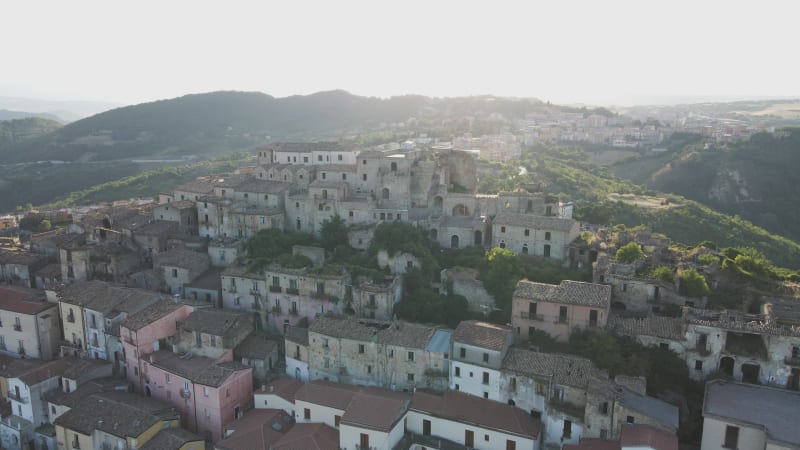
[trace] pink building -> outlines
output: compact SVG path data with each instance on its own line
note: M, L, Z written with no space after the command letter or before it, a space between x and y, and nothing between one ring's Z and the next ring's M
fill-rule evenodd
M559 341L566 341L573 329L602 328L606 326L611 299L611 287L607 285L565 280L558 285L553 285L522 280L518 283L512 299L512 324L518 339L525 340L537 330L543 331Z
M145 383L144 393L173 406L181 413L183 427L215 442L223 438L223 427L243 416L245 411L252 407L253 395L252 369L237 362L232 361L219 363L213 359L201 356L181 355L168 351L160 350L149 355L141 360Z
M171 349L169 342L178 332L178 321L184 321L190 314L194 308L190 305L168 301L162 301L129 317L120 324L120 336L123 347L127 370L127 378L141 393L144 389L144 379L140 359L160 349Z

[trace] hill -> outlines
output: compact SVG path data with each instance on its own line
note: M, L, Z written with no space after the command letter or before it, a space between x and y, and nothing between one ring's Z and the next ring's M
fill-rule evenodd
M62 126L60 123L50 119L34 117L29 117L10 120L4 120L0 121L0 151L5 148L17 144L22 143L28 140L46 135L58 129Z
M53 114L45 113L37 113L20 111L16 111L4 109L0 109L0 121L5 121L18 119L31 118L39 118L46 119L54 121L60 121L61 119L57 116Z
M763 228L800 241L800 210L792 207L800 196L800 174L794 169L800 166L800 130L796 128L773 134L763 133L754 135L750 139L722 145L696 143L682 148L665 159L649 158L623 162L611 168L615 174L659 191L673 193L703 203L728 214L740 216Z
M609 225L620 224L632 227L643 225L657 232L665 234L677 243L692 246L704 241L712 241L723 247L755 247L778 265L794 269L800 268L800 243L762 228L739 216L725 214L696 201L673 194L665 194L617 177L606 168L597 166L589 161L586 150L579 146L537 146L525 150L520 163L527 169L523 174L515 164L504 167L493 177L488 177L482 181L482 190L487 192L510 188L520 183L530 183L539 184L554 196L575 202L575 217L592 223Z

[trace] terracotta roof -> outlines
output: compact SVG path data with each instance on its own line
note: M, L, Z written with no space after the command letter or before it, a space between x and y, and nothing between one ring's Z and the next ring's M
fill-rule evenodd
M341 422L351 424L355 426L387 431L391 429L403 416L408 407L411 397L408 393L395 392L375 387L362 387L317 380L305 384L295 393L295 400L303 401L344 411Z
M615 314L610 316L607 323L607 328L621 334L633 336L643 335L675 340L685 340L685 335L686 327L683 319L659 316L649 316L642 318L637 318L633 317L627 318Z
M609 308L611 299L611 286L605 285L568 280L564 280L558 285L554 285L522 280L518 282L514 295L512 296L540 301L564 304L569 304L602 308Z
M514 347L509 349L502 365L503 369L524 375L546 377L552 377L554 383L585 389L593 379L600 374L599 369L588 359L576 356L563 354L534 352L529 350Z
M235 362L218 363L214 360L210 358L200 356L196 356L186 359L181 359L180 355L165 350L161 350L151 354L152 361L151 364L168 372L202 385L217 387L221 386L228 377L236 372L252 369Z
M204 290L219 291L221 288L221 274L223 269L219 267L211 267L189 283L184 284L184 288L190 288Z
M268 383L270 384L263 385L261 390L255 392L255 394L259 394L276 395L290 402L294 402L296 393L304 384L304 383L294 378L278 378Z
M524 214L505 212L500 212L494 219L493 224L510 226L523 227L536 230L570 231L574 227L577 222L572 219Z
M59 300L69 304L77 305L95 311L107 314L113 311L121 312L134 313L159 301L161 297L158 293L141 289L127 288L100 281L87 281L85 282L77 282L66 286L60 290L58 294Z
M213 191L214 186L214 182L212 177L208 176L199 177L194 180L188 182L181 185L177 187L174 191L182 191L195 193L200 194L207 194Z
M165 236L178 228L178 222L165 220L154 220L151 222L142 226L135 231L135 234L139 235L158 236Z
M62 376L78 359L73 357L69 357L45 362L22 373L16 377L26 385L30 387L48 379Z
M180 450L188 443L196 442L204 444L204 439L182 428L169 428L159 430L150 440L139 448L141 450Z
M234 277L254 279L260 281L264 281L265 277L263 273L257 273L249 271L248 267L244 266L232 266L224 268L221 274L221 277Z
M172 207L176 209L190 209L196 207L196 203L191 200L178 200L176 201L157 205L156 208L165 207Z
M454 342L457 342L484 348L496 351L502 351L511 335L512 331L510 327L472 320L460 322L452 335Z
M241 418L223 427L228 437L216 443L215 448L226 450L240 450L269 449L290 429L295 426L291 417L285 411L277 409L251 409Z
M16 289L8 287L2 287L0 290L0 310L9 311L29 315L34 315L51 308L58 306L54 303L47 302L43 292L39 291Z
M639 394L627 388L620 388L621 396L619 403L626 408L648 416L648 417L677 430L679 425L679 411L677 407L671 404L657 398Z
M625 424L622 428L620 443L622 447L650 447L656 450L678 450L679 444L677 435L669 433L651 426L642 424Z
M411 410L429 414L453 421L470 424L480 427L492 429L512 434L537 441L543 424L520 409L513 406L469 395L456 391L445 391L444 395L437 395L419 390L414 393L410 407Z
M339 431L322 423L300 423L291 428L288 432L272 445L271 450L294 450L298 449L311 450L339 450Z

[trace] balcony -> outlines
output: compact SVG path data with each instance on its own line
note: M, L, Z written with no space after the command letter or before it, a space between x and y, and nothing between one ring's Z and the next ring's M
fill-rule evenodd
M287 294L292 295L299 295L299 290L296 288L287 288L286 291Z
M13 327L14 330L20 332L22 331L22 326L18 324L15 324Z
M282 291L282 287L278 285L270 285L269 288L269 292L274 293L281 293Z
M249 292L251 296L258 297L262 294L261 293L258 289L251 289Z
M295 316L297 316L299 313L297 308L290 308L289 310L289 314Z
M544 319L543 315L539 314L531 314L528 312L524 311L520 313L520 317L524 319L534 320L539 321L544 321Z
M187 389L181 389L180 394L181 397L186 399L190 398L191 394L191 391Z
M274 314L282 314L282 308L278 305L276 305L272 307L271 312Z
M787 356L784 358L784 362L786 365L793 366L800 366L800 356L794 356L796 357L791 356Z
M27 404L29 403L29 397L23 395L19 395L14 391L8 391L8 398L15 401L20 403Z

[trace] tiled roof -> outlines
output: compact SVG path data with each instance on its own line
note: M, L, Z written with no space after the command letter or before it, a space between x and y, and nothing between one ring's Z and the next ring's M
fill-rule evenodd
M79 361L78 358L70 357L43 362L39 365L23 372L16 377L26 385L30 387L48 379L62 376L71 366Z
M235 189L239 192L255 193L276 194L282 193L291 187L291 183L279 181L265 180L253 177L251 177L240 183Z
M624 424L622 428L620 443L622 447L647 448L651 448L655 450L679 450L679 445L678 436L648 425L642 424Z
M510 327L472 320L459 322L459 324L452 335L454 341L457 342L484 348L496 351L502 351L512 332Z
M148 305L154 304L160 300L160 294L151 291L122 287L100 281L79 282L68 285L59 291L58 296L61 301L105 314L113 311L134 313L139 311Z
M536 441L542 429L542 424L520 409L510 405L481 398L454 391L446 391L443 396L417 390L414 394L410 407L411 410L430 414L439 417L484 428L492 429L519 436Z
M9 251L4 249L0 249L0 264L11 264L27 266L35 264L41 261L47 260L47 257L43 255L34 254L26 252L14 251Z
M642 318L631 317L627 318L615 314L608 317L607 328L623 335L634 336L642 335L674 340L685 340L685 326L683 318L677 318L658 316L649 316Z
M301 423L296 424L271 447L271 450L294 450L298 449L311 450L339 450L339 431L322 423Z
M250 272L246 266L232 266L224 268L221 274L222 277L235 277L255 279L257 280L264 281L265 277L263 273Z
M567 444L562 447L562 450L620 450L621 448L619 441L614 441L598 438L581 438L579 444Z
M656 420L677 430L679 425L679 411L677 407L671 404L659 399L645 395L641 395L629 389L622 387L620 391L622 395L620 401L621 405L628 409L644 414L651 418Z
M800 445L800 428L797 423L797 419L800 415L800 392L755 385L714 380L706 384L703 417L720 418L725 421L731 421L735 423L751 424L758 428L765 430L768 442L789 443L795 446Z
M411 348L425 349L437 328L412 323L399 321L391 322L385 322L330 315L326 315L319 318L310 325L309 331L332 337L361 341L370 341L383 344Z
M525 214L505 212L500 212L494 219L493 224L498 225L514 226L537 230L569 231L574 227L576 223L573 219Z
M207 254L179 248L175 248L158 254L154 258L154 266L158 267L165 266L178 267L188 269L196 272L203 270L209 266L209 258Z
M224 427L226 432L232 432L228 437L216 443L215 448L223 450L254 450L271 449L278 440L290 429L295 426L291 417L287 415L285 411L277 409L253 409L246 412L244 416Z
M152 358L152 365L160 368L168 372L202 385L217 387L221 386L229 376L238 371L245 370L249 370L249 368L238 363L234 362L218 363L214 360L210 358L199 356L193 356L187 359L181 359L180 355L165 350L161 350L151 354Z
M169 428L160 430L146 443L139 448L139 450L180 450L188 443L196 442L203 443L204 439L182 428Z
M502 363L502 369L525 375L533 375L543 377L552 377L553 382L557 384L576 387L585 389L594 378L601 373L594 364L588 359L571 355L561 354L536 352L519 348L511 347Z
M44 295L41 291L22 289L16 289L12 287L2 287L0 290L0 310L9 311L29 315L34 315L51 308L58 306L54 303L47 302Z
M121 438L137 437L160 421L168 421L178 419L179 415L175 410L155 400L131 393L113 391L93 394L85 398L71 409L57 418L55 424L90 436L96 429Z
M189 283L185 284L183 288L191 288L205 290L219 291L221 288L221 274L224 269L217 267L211 267Z
M165 236L178 228L178 222L163 220L153 220L153 221L139 228L135 232L134 234L152 236Z
M246 326L252 320L252 316L248 313L244 313L215 309L197 309L190 314L185 321L181 322L181 329L189 331L197 331L211 335L218 336L224 336L238 326Z
M287 341L302 345L308 345L309 340L308 337L308 329L299 327L291 326L287 328L285 338Z
M361 427L365 427L385 431L391 429L403 416L408 407L411 398L409 394L373 387L363 387L341 384L318 380L307 383L296 392L294 399L345 411L341 422Z
M184 306L183 304L175 302L171 300L161 300L138 312L131 315L120 324L130 330L136 331L146 326Z
M256 395L260 394L265 395L276 395L290 402L294 403L296 392L305 384L296 378L277 378L266 385L262 385L261 390L255 392Z
M271 355L277 346L276 342L267 338L264 334L253 333L242 341L234 350L234 354L236 358L265 359Z
M609 308L611 299L611 287L607 285L567 280L563 280L560 285L556 285L520 280L512 296L539 301L604 308Z

